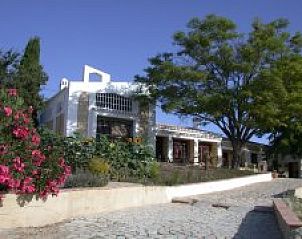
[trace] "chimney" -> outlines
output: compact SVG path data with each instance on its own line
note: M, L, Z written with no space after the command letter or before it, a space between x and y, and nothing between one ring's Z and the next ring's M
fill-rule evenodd
M65 78L63 78L60 83L60 90L64 90L63 89L68 87L68 83L69 83L67 79Z

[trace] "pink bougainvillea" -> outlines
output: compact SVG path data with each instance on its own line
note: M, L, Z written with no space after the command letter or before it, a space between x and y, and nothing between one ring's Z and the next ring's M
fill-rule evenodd
M12 109L10 107L6 106L6 108L5 106L3 110L5 115L7 117L9 117L12 113Z
M25 110L22 101L18 96L16 89L0 89L0 202L3 198L5 192L13 192L17 194L36 194L38 198L46 199L48 195L58 195L60 187L71 173L70 167L66 164L62 155L63 153L56 150L51 146L42 147L40 144L41 140L40 136L33 126L31 115L33 111L32 106Z

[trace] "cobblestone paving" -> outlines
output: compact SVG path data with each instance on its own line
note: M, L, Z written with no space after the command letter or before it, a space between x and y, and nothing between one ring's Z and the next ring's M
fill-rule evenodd
M192 205L184 204L169 204L155 205L138 208L134 208L96 215L91 217L79 218L74 219L68 222L60 223L41 228L33 228L19 229L12 231L2 231L3 238L21 239L28 238L39 239L37 238L53 239L64 238L71 239L122 238L201 238L211 239L218 238L253 239L263 239L267 238L274 239L282 239L278 228L276 220L272 212L259 211L254 211L254 206L271 206L273 196L302 185L302 179L276 179L271 182L259 183L233 190L205 195L193 196L201 201ZM228 209L220 207L212 207L213 203L228 205Z

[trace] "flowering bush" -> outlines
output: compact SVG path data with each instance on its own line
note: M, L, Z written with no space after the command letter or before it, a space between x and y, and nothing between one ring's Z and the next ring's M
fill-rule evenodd
M0 89L0 191L0 201L4 192L9 191L19 194L36 194L38 198L46 199L48 195L58 195L59 188L70 174L70 167L66 165L63 156L63 152L51 146L40 145L40 137L33 125L31 114L33 110L31 107L24 109L23 100L17 96L16 89Z

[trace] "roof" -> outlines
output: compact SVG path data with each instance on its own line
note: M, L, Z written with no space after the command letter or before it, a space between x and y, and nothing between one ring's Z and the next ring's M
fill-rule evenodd
M60 90L56 93L50 97L45 99L45 102L48 103L50 102L59 96L59 95L68 90L68 88L63 88L65 89Z
M248 141L245 146L250 150L254 151L258 151L262 149L262 150L266 150L269 146L265 144L258 143L256 142ZM223 136L222 143L222 147L225 149L229 148L230 150L232 147L231 141L228 138L224 137Z

